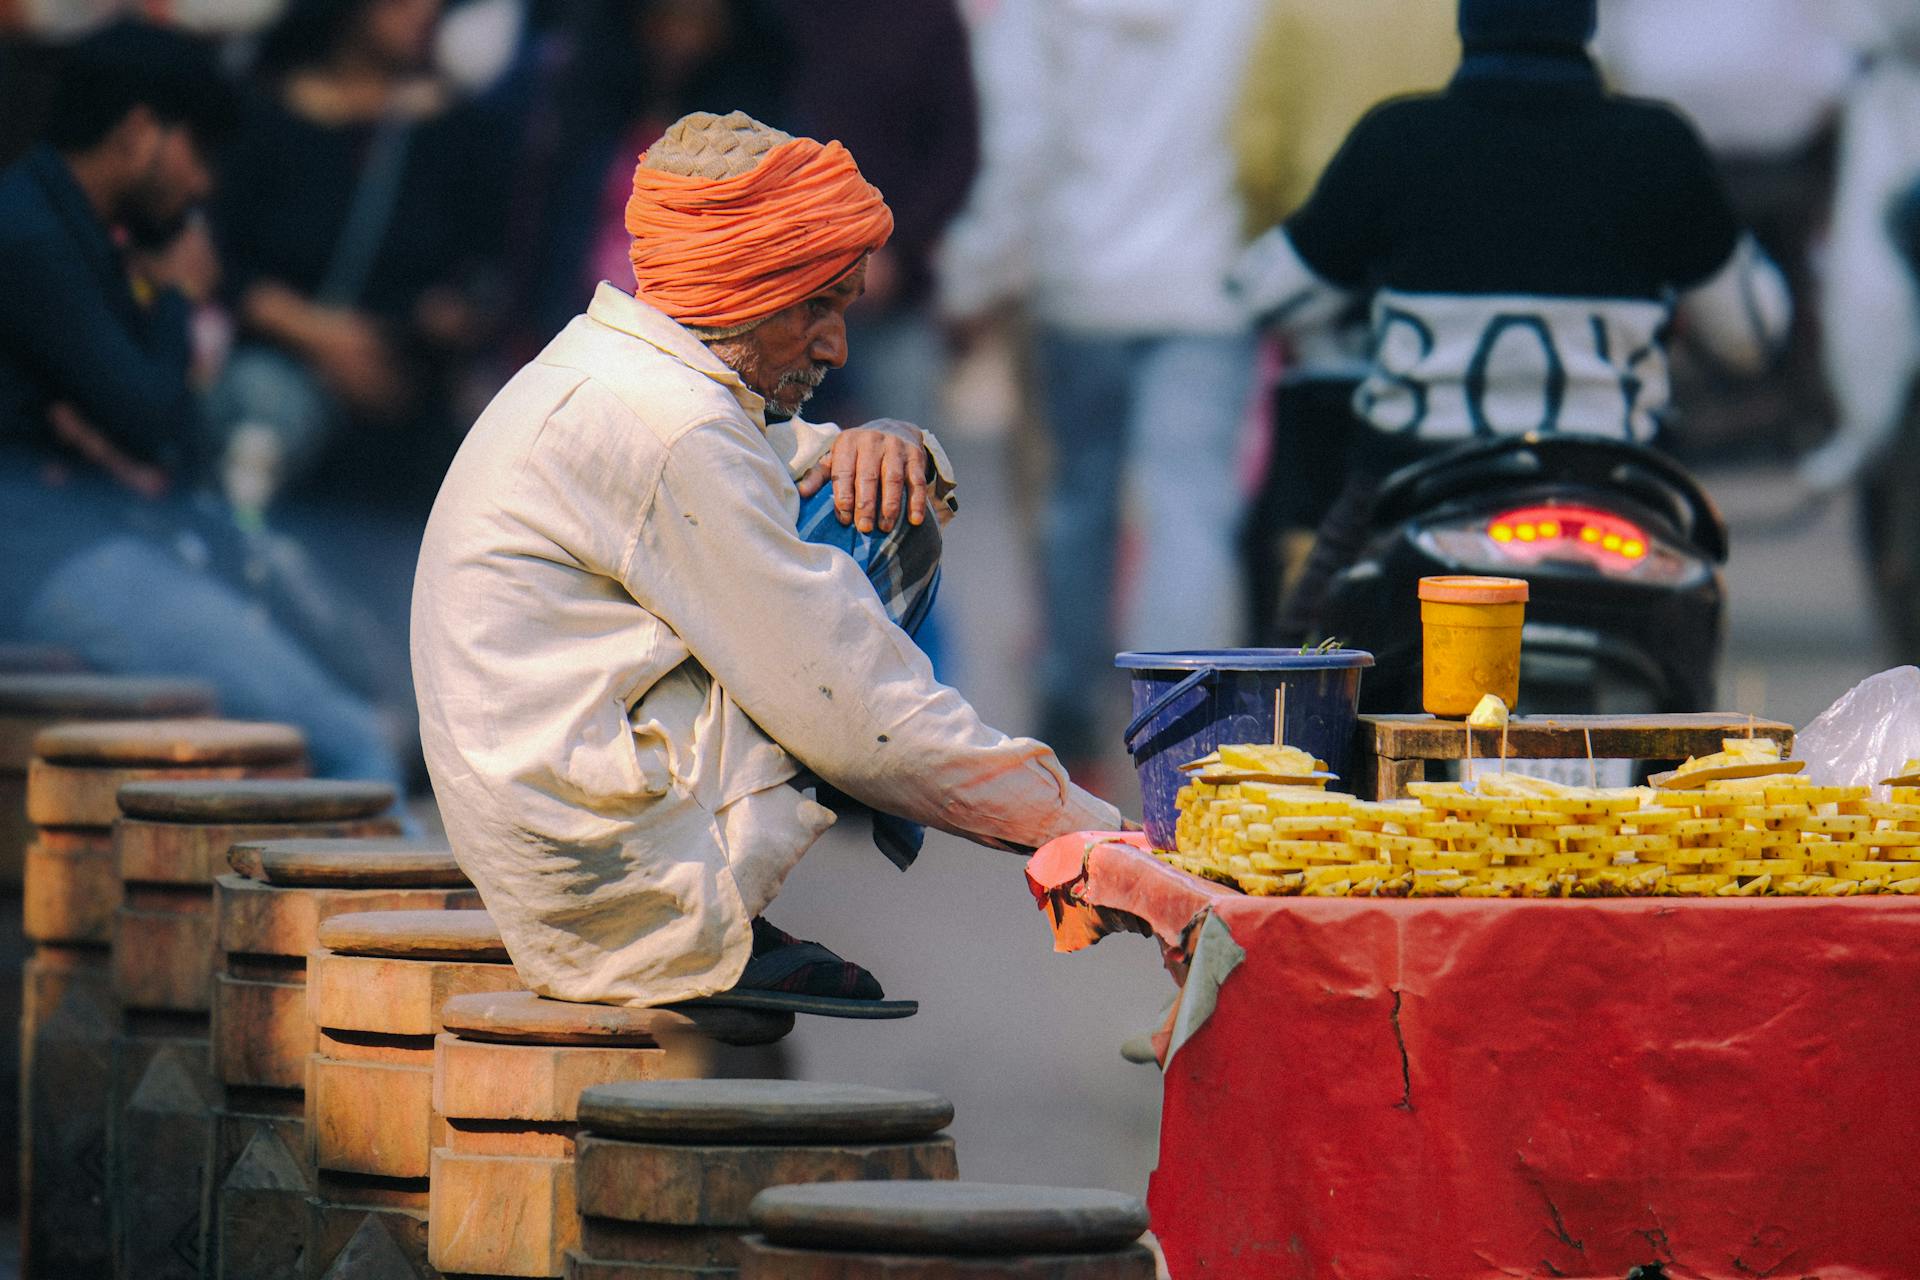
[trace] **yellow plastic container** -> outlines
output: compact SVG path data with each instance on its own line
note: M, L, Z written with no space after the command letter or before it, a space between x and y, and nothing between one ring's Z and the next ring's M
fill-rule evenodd
M1495 694L1511 708L1518 700L1522 629L1529 586L1524 580L1494 577L1446 576L1422 578L1419 585L1423 631L1423 707L1431 715L1461 719L1470 714L1485 694Z

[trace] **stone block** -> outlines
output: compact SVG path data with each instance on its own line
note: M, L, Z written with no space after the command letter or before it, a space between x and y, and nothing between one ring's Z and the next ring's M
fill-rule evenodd
M0 764L0 885L18 885L24 878L25 851L35 835L35 828L27 817L25 805L26 777L24 768L12 769Z
M227 954L268 955L296 958L303 972L308 953L316 947L319 925L337 915L368 911L477 909L481 903L477 892L466 886L355 886L350 884L315 886L282 886L227 872L215 880L220 949Z
M39 829L25 851L25 875L22 907L26 937L38 943L110 945L113 915L122 897L111 835L94 829Z
M618 1221L583 1215L580 1253L602 1262L644 1263L688 1269L738 1269L741 1234L736 1228L679 1227Z
M777 1247L750 1236L744 1243L739 1280L1154 1280L1156 1270L1152 1252L1140 1244L1116 1252L1088 1254L1047 1254L1001 1257L839 1253Z
M426 1178L430 1169L430 1154L439 1130L432 1109L432 1056L430 1051L417 1051L417 1065L343 1060L319 1052L309 1057L306 1079L305 1116L309 1162L319 1169L392 1178Z
M413 960L384 956L344 955L322 948L310 953L308 971L309 1013L315 1025L326 1028L405 1035L435 1035L441 1028L441 1010L449 998L472 992L510 990L523 986L512 966L502 961L442 960ZM473 914L461 912L394 912L335 917L321 924L322 935L341 919L362 919L371 914L410 916Z
M277 1145L300 1172L299 1193L283 1198L283 1208L290 1205L292 1216L280 1222L285 1232L297 1237L304 1228L304 1200L313 1190L302 1161L305 1147L302 1096L296 1091L236 1088L220 1088L221 1099L211 1113L211 1137L204 1165L200 1226L200 1244L204 1276L213 1277L221 1272L222 1205L226 1187L239 1168L241 1185L263 1193L273 1185L267 1175L278 1168L271 1158ZM273 1140L264 1146L255 1145L264 1136Z
M249 971L241 975L215 974L210 1032L214 1074L225 1085L257 1088L304 1089L307 1057L318 1049L317 1034L307 1014L305 982L270 981Z
M738 1046L758 1046L776 1042L792 1030L793 1014L718 1007L641 1008L557 1000L523 990L462 996L450 1002L444 1016L445 1027L467 1039L494 1040L517 1044L650 1047L699 1041Z
M318 1047L307 1009L306 966L320 922L335 915L367 910L469 909L479 905L475 890L457 887L402 888L298 887L269 884L229 873L215 881L216 946L224 957L213 983L212 1037L216 1077L231 1085L303 1089L306 1057ZM380 840L353 840L338 843L381 846ZM298 842L322 848L334 842ZM278 849L278 844L252 847Z
M22 788L27 768L33 756L32 743L35 736L51 722L41 717L11 715L0 709L0 773L17 776L22 779Z
M232 870L250 879L279 886L362 888L457 888L470 886L445 842L411 839L369 840L351 842L290 840L236 847L228 856Z
M335 820L202 823L122 817L115 822L115 848L123 881L209 887L218 876L229 873L228 853L237 844L284 838L354 838L390 835L398 832L397 820L376 814ZM277 784L240 780L219 784L213 794L226 794L242 787L269 785L304 787L322 785L312 780ZM160 793L169 795L175 788L170 786Z
M355 955L436 961L484 961L507 962L510 958L496 925L485 911L369 912L333 917L320 930L319 943L324 948Z
M217 1096L207 1066L204 1041L167 1044L156 1049L124 1108L114 1118L111 1232L115 1248L115 1275L123 1280L198 1280L201 1265L200 1232L203 1169L212 1134L211 1111Z
M128 883L114 921L113 968L116 997L123 1009L205 1014L211 1007L213 941L215 929L210 894L200 889Z
M665 1049L506 1044L470 1040L443 1033L435 1041L434 1105L439 1114L449 1117L528 1122L574 1122L579 1096L585 1088L626 1080L687 1077L695 1073L699 1059Z
M433 1153L429 1223L429 1261L443 1273L525 1277L558 1277L563 1273L566 1252L578 1243L579 1219L575 1209L571 1161L553 1157L461 1155L441 1147Z
M848 1182L819 1182L771 1187L756 1196L749 1212L754 1230L769 1244L804 1250L945 1255L1093 1254L1122 1250L1136 1244L1149 1225L1146 1205L1136 1198L1105 1190L967 1182L879 1180Z
M427 1180L397 1184L329 1175L323 1171L317 1175L317 1192L308 1202L304 1280L440 1280L440 1275L427 1261Z
M308 1199L314 1192L299 1158L274 1125L255 1125L250 1140L221 1177L205 1230L210 1257L207 1274L217 1280L300 1280L304 1274Z
M161 822L198 825L289 824L312 826L374 818L391 810L398 799L392 786L382 782L326 779L257 777L235 783L200 781L130 785L118 797L121 812L127 817ZM297 832L285 836L265 835L257 839L300 838ZM399 835L396 828L373 834Z
M300 774L259 770L282 770L305 761L305 740L299 729L283 724L195 718L55 723L42 730L34 740L34 757L47 762L88 765L239 766L256 770L255 776L294 777Z
M313 1280L438 1280L439 1273L426 1263L426 1220L389 1213L361 1213L353 1222L351 1232L322 1272L313 1273Z
M22 1145L21 1274L31 1280L56 1280L105 1274L109 1268L106 1157L108 1109L118 1017L112 999L106 952L97 949L44 947L27 960L23 988L23 1046L20 1137Z
M121 1002L127 1008L206 1012L212 1007L212 974L218 967L217 926L211 889L234 842L258 838L262 832L304 837L393 835L398 823L385 817L364 817L349 821L283 822L268 824L198 824L122 818L115 826L115 846L123 887L123 900L115 919L116 982ZM214 797L228 796L245 788L267 786L276 792L324 785L305 781L281 783L240 782L217 784L207 793ZM155 789L161 798L171 798L181 788L171 785ZM384 787L371 788L374 801L388 796Z
M707 1145L639 1143L582 1134L577 1147L577 1180L581 1212L592 1217L684 1227L730 1227L740 1231L749 1225L748 1207L756 1194L769 1187L798 1183L899 1180L953 1180L958 1176L953 1141L944 1135L912 1142L868 1145Z
M569 1252L564 1273L566 1280L734 1280L736 1269L694 1268L639 1262L616 1261L593 1256L584 1248Z
M595 1088L580 1103L580 1121L591 1132L641 1141L781 1145L820 1143L865 1144L912 1141L939 1133L953 1120L953 1106L947 1099L932 1093L836 1083L771 1079L715 1079L688 1081L638 1081Z
M251 776L300 777L307 771L304 761L273 765L134 765L104 766L65 764L36 759L29 766L27 804L29 818L38 826L107 828L118 818L117 795L122 786L137 782L202 779L233 780Z
M175 718L212 715L218 699L214 688L205 682L182 679L71 673L8 672L0 675L0 762L23 767L38 733L51 724L70 721Z

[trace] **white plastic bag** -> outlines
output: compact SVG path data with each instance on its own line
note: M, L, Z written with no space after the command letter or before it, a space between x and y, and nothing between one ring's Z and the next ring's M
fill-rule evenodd
M1872 785L1899 772L1907 760L1920 756L1920 668L1906 665L1877 674L1856 685L1796 736L1795 756L1808 762L1806 777L1818 785Z

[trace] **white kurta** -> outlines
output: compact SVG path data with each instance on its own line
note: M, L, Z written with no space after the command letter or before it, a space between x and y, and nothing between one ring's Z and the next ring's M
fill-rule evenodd
M861 569L844 553L799 539L796 481L823 453L838 428L765 423L763 402L680 324L606 284L588 309L507 385L474 426L446 478L426 531L414 594L411 646L426 758L454 852L498 923L517 968L533 990L565 999L656 1004L727 989L750 953L750 924L834 816L787 784L803 765L863 803L952 833L1029 846L1077 829L1114 829L1118 812L1072 784L1046 746L988 728L958 693L937 683L925 655L887 617Z

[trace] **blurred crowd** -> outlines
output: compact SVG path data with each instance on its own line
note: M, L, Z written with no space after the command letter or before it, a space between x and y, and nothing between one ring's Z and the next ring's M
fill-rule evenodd
M0 281L0 633L60 644L102 670L197 669L222 683L229 711L307 723L322 772L405 776L413 754L404 628L415 548L442 474L479 407L577 312L600 280L631 283L622 213L637 155L684 112L742 110L794 133L842 140L889 201L898 225L850 319L851 360L808 409L824 421L890 416L964 434L1011 430L1012 483L1032 494L1038 731L1071 764L1097 756L1106 726L1086 693L1121 648L1189 648L1275 639L1274 616L1350 466L1352 350L1264 340L1226 285L1244 245L1297 210L1357 119L1382 98L1444 86L1461 60L1450 0L124 0L0 0ZM1901 434L1920 340L1906 250L1920 223L1920 10L1890 0L1601 0L1599 61L1612 87L1678 103L1716 153L1737 211L1789 278L1799 301L1788 356L1774 377L1742 386L1681 352L1668 445L1696 459L1806 454L1809 484L1844 486ZM92 217L101 232L64 278L21 227ZM102 293L98 318L47 301L91 288ZM152 139L129 132L129 107L151 109Z

